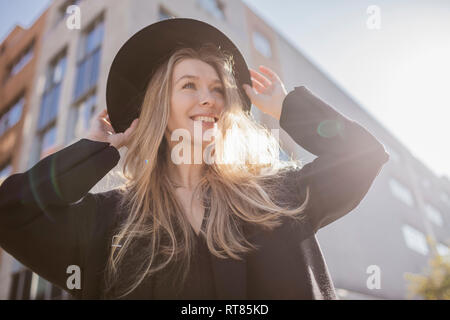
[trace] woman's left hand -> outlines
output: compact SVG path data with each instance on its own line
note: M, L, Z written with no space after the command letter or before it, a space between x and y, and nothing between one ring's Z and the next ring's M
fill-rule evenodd
M277 74L267 67L261 65L259 68L262 74L250 68L249 69L251 76L253 87L244 84L243 87L251 101L254 105L264 113L268 114L278 120L280 119L283 101L287 94L287 92L284 85ZM266 78L263 74L267 76Z

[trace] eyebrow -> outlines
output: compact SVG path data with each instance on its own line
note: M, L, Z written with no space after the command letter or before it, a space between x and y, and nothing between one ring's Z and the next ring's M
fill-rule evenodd
M176 84L181 80L185 78L198 79L198 77L193 75L185 75L181 77L176 81L175 85ZM215 83L220 83L220 84L222 83L220 79L216 79L212 82Z

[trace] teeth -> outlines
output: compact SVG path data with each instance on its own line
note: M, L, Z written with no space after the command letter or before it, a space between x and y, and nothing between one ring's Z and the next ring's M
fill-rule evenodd
M193 117L193 120L196 121L202 121L211 122L215 122L215 119L212 117L200 116L197 116Z

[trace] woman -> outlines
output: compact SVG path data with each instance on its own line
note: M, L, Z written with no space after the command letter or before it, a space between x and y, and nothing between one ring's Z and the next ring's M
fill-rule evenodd
M171 299L335 299L336 295L315 236L317 230L351 211L362 199L388 157L383 147L368 131L339 113L302 86L287 93L278 75L267 67L260 67L260 72L250 69L252 87L246 85L245 62L238 54L228 55L235 48L223 34L212 26L190 19L170 19L153 25L133 36L115 57L108 80L107 107L96 118L85 138L42 160L27 172L10 176L0 188L0 245L32 270L80 298ZM301 146L319 157L302 168L297 161L279 161L279 146L275 137L251 118L248 101L280 122L280 126ZM103 193L94 194L87 192L118 163L122 146L127 146L123 170L126 181L125 186ZM148 62L149 52L144 49L143 39L156 40L156 36L166 42L158 47L151 41L153 48L174 48L159 62ZM181 36L187 39L190 25L210 34L198 34L199 46L175 46ZM79 288L69 288L67 270L68 265L80 266L81 282ZM121 99L137 102L135 106L118 105ZM145 62L151 64L151 71L140 72L132 67L144 69ZM164 31L168 23L179 32Z

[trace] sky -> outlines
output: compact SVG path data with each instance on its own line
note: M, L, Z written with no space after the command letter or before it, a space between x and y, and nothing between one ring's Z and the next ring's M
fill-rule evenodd
M251 8L296 47L374 117L419 159L423 162L437 175L450 175L450 78L450 0L347 0L343 1L329 0L314 1L300 0L242 0ZM32 24L49 2L49 0L0 0L0 42L17 22L26 28ZM379 29L370 29L366 22L373 14L366 11L371 4L379 8Z
M0 0L0 41L1 43L17 23L18 24L25 28L29 27L40 15L51 1L49 0Z
M417 158L424 163L438 176L445 174L450 178L450 77L450 0L377 0L373 1L359 0L336 1L332 0L311 1L295 0L274 1L270 0L244 0L244 2L303 53L351 96L397 138ZM376 5L380 10L380 29L369 29L366 23L370 15L366 9L371 5Z

